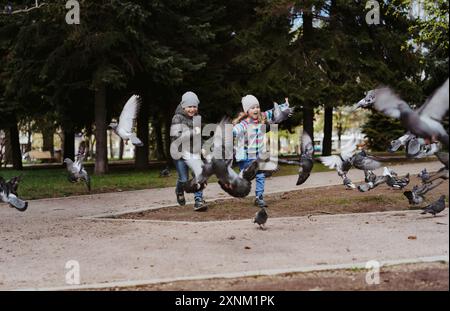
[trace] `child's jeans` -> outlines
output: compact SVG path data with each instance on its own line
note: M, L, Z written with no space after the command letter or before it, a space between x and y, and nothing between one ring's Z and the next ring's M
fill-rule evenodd
M189 168L183 159L178 159L180 160L174 160L175 166L176 169L178 174L178 178L176 186L176 192L179 193L184 193L183 184L188 181L189 177ZM199 200L203 200L203 191L199 191L194 193L194 198L196 201Z
M264 192L265 180L265 174L261 171L256 174L256 179L255 177L256 183L256 192L255 190L256 197L260 197L263 196ZM241 171L248 167L254 160L255 159L249 159L237 162Z

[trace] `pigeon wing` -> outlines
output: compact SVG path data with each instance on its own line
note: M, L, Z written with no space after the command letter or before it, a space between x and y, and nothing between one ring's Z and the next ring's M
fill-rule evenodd
M340 151L341 158L345 161L349 160L354 154L355 151L357 147L356 140L356 139L354 136L352 139L341 148L341 153Z
M339 156L333 155L331 156L319 157L319 161L320 161L326 166L331 169L338 168L340 168L342 165L342 160Z
M123 109L119 119L118 130L119 132L119 128L129 133L131 133L132 132L133 122L137 115L140 105L141 99L138 95L134 95L130 97L130 98L126 103Z
M447 79L443 85L435 91L433 95L428 98L427 100L417 111L421 118L432 119L438 121L442 120L442 119L448 111L449 107L449 79Z

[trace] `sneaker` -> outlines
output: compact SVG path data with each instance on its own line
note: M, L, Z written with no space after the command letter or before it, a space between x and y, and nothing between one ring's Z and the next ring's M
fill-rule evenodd
M260 197L256 197L254 202L255 206L257 206L261 208L269 207L268 206L265 202L262 196L258 196Z
M208 207L208 206L204 200L196 200L194 206L194 211L206 211Z
M177 200L177 201L180 206L184 206L186 203L185 197L184 196L184 192L176 192Z

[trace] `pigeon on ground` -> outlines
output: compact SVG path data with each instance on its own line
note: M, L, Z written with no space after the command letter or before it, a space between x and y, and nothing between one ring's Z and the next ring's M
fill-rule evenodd
M416 205L420 204L424 201L424 197L426 193L437 187L443 183L445 181L438 181L440 182L432 183L425 183L419 186L415 185L411 191L405 191L404 194L405 196L408 200L410 205Z
M120 137L128 144L129 139L133 145L140 147L144 145L140 139L136 135L133 131L133 123L137 116L141 100L140 96L133 95L126 103L121 113L118 123L114 122L110 123L109 127Z
M9 204L12 207L22 212L26 211L28 207L28 202L24 201L17 196L14 192L15 192L13 183L7 182L1 177L0 178L0 200L5 203Z
M377 176L372 172L371 172L367 175L366 179L366 183L364 183L358 186L358 190L361 192L366 192L386 182L386 176Z
M255 214L254 223L258 224L261 229L265 231L265 227L264 226L267 221L268 217L268 215L267 211L265 207L263 207Z
M296 185L300 185L304 183L308 178L312 170L314 162L313 161L314 152L314 148L312 140L309 134L305 132L303 132L301 144L301 152L299 164L300 164L299 173Z
M91 179L84 167L83 164L86 154L86 147L85 142L80 142L78 153L74 163L71 159L67 158L63 161L66 165L68 173L68 180L73 183L81 181L85 182L87 187L88 191L91 191Z
M163 177L169 177L171 176L170 171L168 167L164 168L164 169L160 171L160 175L158 176Z
M419 109L414 110L393 91L387 87L379 88L368 92L365 98L356 104L356 108L361 107L365 108L372 107L376 110L392 118L399 119L403 126L414 135L428 140L432 142L437 139L446 146L449 147L449 136L442 124L440 122L448 111L449 105L449 79L447 79L442 86L435 91Z
M426 168L425 168L418 174L418 178L420 178L422 182L423 183L427 183L430 178L430 174L428 172Z
M408 173L405 177L401 178L396 177L392 172L391 170L386 167L385 166L383 174L386 178L386 184L391 187L395 189L402 189L408 185L410 180L410 174Z
M445 195L441 195L439 199L436 201L425 207L421 213L422 214L430 213L431 214L434 216L439 213L443 211L445 208Z
M282 108L281 106L276 103L274 103L273 114L272 120L269 122L272 124L279 124L291 117L294 112L294 108L290 108L289 105L288 98L285 98L285 107Z
M354 153L356 149L356 141L354 138L347 143L347 144L342 147L339 155L323 156L318 158L323 164L331 169L336 169L337 173L343 180L344 185L349 189L357 188L350 179L346 175L352 166L353 158Z

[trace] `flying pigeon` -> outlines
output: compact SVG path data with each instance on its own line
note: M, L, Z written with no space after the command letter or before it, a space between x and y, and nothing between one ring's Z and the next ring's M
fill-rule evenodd
M14 188L14 184L9 181L10 182L5 182L5 181L1 176L0 179L0 200L5 203L9 204L12 208L13 207L22 212L26 211L28 207L28 202L22 200L22 199L18 198L17 194L13 193L16 191L12 188Z
M80 181L84 181L87 187L88 191L91 191L91 181L90 177L85 169L83 165L83 160L85 159L86 151L86 147L84 142L80 142L78 153L74 163L71 159L67 158L63 161L66 165L68 173L68 180L73 183L79 182Z
M396 177L392 172L391 170L386 167L385 166L383 174L386 178L386 184L391 187L395 189L402 189L408 185L410 180L410 174L408 173L405 177L401 178Z
M299 164L300 164L298 179L295 185L300 185L304 183L309 177L313 167L314 161L313 163L314 148L313 143L309 134L305 132L303 132L301 143L301 152Z
M443 211L445 208L445 195L441 195L439 199L436 201L425 207L421 213L422 214L430 213L431 214L434 216L439 213Z
M349 189L353 189L357 187L353 183L346 175L352 166L353 158L354 153L356 149L356 141L354 138L347 143L347 144L342 147L339 155L323 156L318 158L323 164L331 169L336 169L339 175L343 180L344 185Z
M281 106L274 102L273 115L272 119L270 123L274 124L278 124L283 122L293 115L293 111L294 113L294 108L290 108L289 105L288 98L285 98L285 107L281 107Z
M264 226L267 221L268 217L268 215L267 211L265 207L263 207L255 214L254 223L258 224L261 229L265 231L265 227Z
M397 151L400 147L404 146L408 145L406 144L416 135L411 134L409 132L395 140L391 141L390 146L391 147L387 150L391 153Z
M194 177L190 180L184 184L184 191L188 193L192 193L203 190L207 186L207 181L214 173L213 166L212 162L207 162L202 159L200 155L195 155L186 151L183 155L183 158L190 169L192 170Z
M353 157L352 161L352 165L356 168L365 171L372 171L382 166L380 162L376 160L376 158L367 154L366 151L362 150L362 151L358 153Z
M443 183L445 181L438 181L440 182L432 183L425 183L419 186L415 185L411 191L405 191L404 194L405 196L408 200L411 205L416 205L420 204L424 201L424 197L426 193L430 191Z
M412 110L410 106L404 101L388 87L379 88L368 92L365 98L356 104L356 107L364 107L362 108L372 107L376 110L392 118L399 119L403 126L414 135L433 141L438 140L448 147L449 145L449 138L448 134L440 122L448 111L449 105L449 79L447 79L441 87L437 89L433 95L429 97L425 103L418 110Z
M131 143L136 146L141 147L144 145L140 139L136 135L133 131L133 123L137 116L141 100L140 96L133 95L126 103L120 115L119 122L114 122L110 123L109 127L120 137L128 144L128 141L131 140Z

